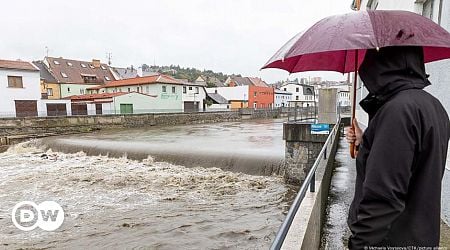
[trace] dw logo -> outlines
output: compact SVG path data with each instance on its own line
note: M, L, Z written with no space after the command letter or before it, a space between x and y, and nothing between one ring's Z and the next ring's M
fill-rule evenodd
M25 231L30 231L38 227L46 231L53 231L59 228L62 224L64 220L64 212L61 206L57 203L53 201L45 201L37 205L36 203L29 201L22 201L15 205L12 211L12 221L15 226L19 229Z

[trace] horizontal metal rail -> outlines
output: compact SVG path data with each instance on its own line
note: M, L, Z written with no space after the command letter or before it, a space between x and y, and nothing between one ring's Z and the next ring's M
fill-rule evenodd
M276 236L271 246L270 250L279 250L282 246L288 232L295 216L306 194L308 188L309 186L310 192L315 192L315 178L316 172L322 160L327 160L327 152L332 151L327 149L331 146L339 128L340 120L338 120L336 124L333 128L328 137L326 141L304 181L293 203L290 208L286 217L278 231Z

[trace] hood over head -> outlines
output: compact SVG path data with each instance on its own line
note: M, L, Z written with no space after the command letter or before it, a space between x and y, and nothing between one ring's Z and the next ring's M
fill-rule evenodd
M359 75L364 84L369 91L369 95L360 104L371 116L388 99L395 94L400 91L413 88L422 89L431 83L427 80L428 76L425 71L423 48L414 46L398 46L394 47L386 47L382 48L378 51L374 49L367 50L365 57L359 69Z
M385 96L391 94L399 89L410 88L423 88L430 84L427 78L428 77L425 70L423 51L423 47L407 46L397 46L395 47L388 47L382 48L378 51L374 49L367 50L365 57L359 69L359 76L371 94L378 96Z

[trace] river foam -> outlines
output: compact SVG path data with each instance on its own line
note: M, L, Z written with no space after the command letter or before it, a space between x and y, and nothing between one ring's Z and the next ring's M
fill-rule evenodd
M288 202L286 196L288 190L280 176L258 176L229 172L216 168L191 168L155 161L150 157L140 161L130 160L125 157L117 158L110 158L106 156L88 156L82 152L69 154L40 149L35 142L27 142L12 147L0 156L0 240L2 247L13 248L97 248L122 248L145 247L167 249L230 248L251 249L268 247L283 219ZM50 233L37 229L30 232L22 232L13 226L10 215L13 205L24 200L30 200L38 203L47 200L57 201L64 208L66 215L64 225L55 232Z

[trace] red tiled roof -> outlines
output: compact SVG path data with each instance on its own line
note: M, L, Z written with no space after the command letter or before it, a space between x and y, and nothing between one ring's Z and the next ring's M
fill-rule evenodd
M110 82L101 86L88 88L89 90L93 90L97 89L114 87L125 86L139 85L148 84L152 84L163 83L170 84L185 85L180 81L172 77L166 75L160 74L158 75L149 76L143 77L139 77L120 80Z
M22 61L3 60L0 60L0 68L11 69L26 70L35 71L39 71L39 69L31 63L30 62Z
M77 95L69 96L63 99L80 100L86 100L97 99L101 99L110 98L123 95L125 94L129 94L126 92L118 92L114 93L103 93L95 94Z
M111 98L128 94L133 93L135 93L152 97L157 97L155 96L142 93L134 92L118 92L114 93L102 93L96 94L76 95L70 96L63 98L66 99L74 100L78 101L85 100L106 99Z

